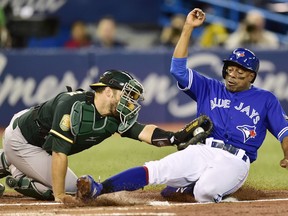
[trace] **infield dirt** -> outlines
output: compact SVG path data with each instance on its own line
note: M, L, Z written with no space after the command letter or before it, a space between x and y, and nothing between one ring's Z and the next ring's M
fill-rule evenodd
M204 215L223 216L242 215L251 215L255 216L270 215L288 215L288 191L261 191L245 187L233 194L233 198L240 200L236 202L208 203L202 204L196 203L192 196L174 196L173 199L167 200L161 197L159 191L142 190L131 192L120 192L101 196L94 200L86 203L80 202L72 204L61 204L50 202L45 202L25 197L19 194L12 192L5 193L1 199L0 215L160 215L164 216L173 215Z

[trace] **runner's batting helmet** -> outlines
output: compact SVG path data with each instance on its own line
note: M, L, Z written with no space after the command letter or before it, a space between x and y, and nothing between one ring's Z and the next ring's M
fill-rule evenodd
M236 48L229 57L230 58L226 59L223 60L224 64L223 68L222 73L223 78L225 79L226 74L226 70L229 65L234 65L242 67L244 70L248 70L256 74L253 80L252 79L252 83L255 81L259 67L259 60L252 51L249 50L245 48Z

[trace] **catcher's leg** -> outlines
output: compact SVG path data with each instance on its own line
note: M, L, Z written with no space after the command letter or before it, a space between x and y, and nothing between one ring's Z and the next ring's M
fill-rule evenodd
M9 167L8 163L6 159L6 157L4 153L3 149L0 149L0 178L3 178L9 175L11 175L11 173L9 171Z
M9 166L4 153L3 149L0 149L0 179L5 177L9 175L11 175L11 173L9 171ZM5 186L4 185L0 183L0 197L4 194L5 188Z
M9 175L6 179L6 183L9 187L26 196L41 200L54 200L53 191L49 188L45 186L40 183L33 180L25 176L20 178L18 180L10 176Z
M14 129L11 124L5 129L5 137L3 141L3 145L8 162L12 164L9 168L12 176L18 181L24 176L29 178L30 182L26 184L19 183L17 189L22 191L23 187L30 189L32 188L41 192L45 193L47 188L52 189L52 171L51 167L52 161L52 156L40 147L29 144L22 134L18 126ZM76 184L77 176L68 167L65 182L65 189L66 193L75 194L76 192ZM30 196L30 193L24 195Z

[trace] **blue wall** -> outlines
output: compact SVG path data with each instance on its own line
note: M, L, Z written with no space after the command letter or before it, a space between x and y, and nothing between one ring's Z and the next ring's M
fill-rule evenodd
M66 51L61 49L37 50L27 50L3 52L0 55L0 126L6 126L14 113L26 108L42 102L54 96L58 93L65 90L65 86L69 85L75 89L79 87L89 90L89 84L98 80L100 74L109 69L120 69L129 71L143 83L145 88L145 99L142 104L143 105L140 117L140 121L145 122L171 122L188 121L195 117L195 102L191 101L185 94L177 89L175 80L170 74L170 61L172 54L172 50L137 51L117 50L114 51L86 49L88 50ZM265 89L273 91L279 99L284 109L288 114L288 61L287 63L288 50L280 50L276 51L257 51L256 54L261 60L260 71L254 84ZM221 79L222 59L227 57L230 53L223 50L193 50L193 57L189 56L188 66L193 68L204 74L213 78Z
M158 22L161 6L164 2L164 0L125 0L123 1L115 0L51 0L47 1L43 0L6 0L4 1L0 1L0 6L4 8L9 6L14 13L14 15L18 15L23 7L28 7L33 9L33 15L40 15L58 17L61 24L67 26L78 20L82 20L91 23L96 22L105 15L112 15L120 23L133 24L137 23L154 24ZM174 1L178 3L178 0Z

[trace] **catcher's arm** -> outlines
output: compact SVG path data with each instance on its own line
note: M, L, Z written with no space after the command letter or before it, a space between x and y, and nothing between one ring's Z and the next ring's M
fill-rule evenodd
M68 164L68 160L67 155L64 154L59 152L54 152L53 150L52 157L52 176L53 188L53 192L55 199L55 201L60 202L62 202L63 197L65 197L65 178L67 170Z
M186 125L180 130L174 133L172 132L165 131L159 128L155 129L152 135L151 143L156 146L160 147L165 146L177 145L178 150L185 148L189 145L192 144L196 144L201 141L206 139L211 132L213 124L209 117L205 115L201 115L201 116L195 119ZM202 127L204 131L194 136L193 134L195 130L200 127ZM183 146L187 144L187 146L185 147Z
M155 125L151 124L146 125L135 122L135 124L128 130L124 133L120 135L123 137L127 137L145 142L159 147L164 146L169 146L173 145L173 143L170 139L174 140L174 138L172 138L174 133L172 132L166 131L159 128Z

